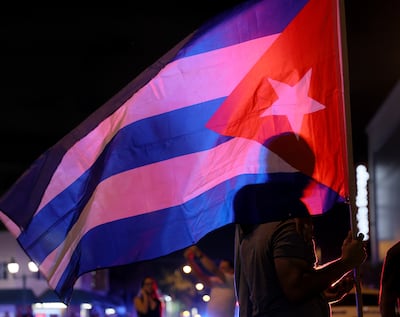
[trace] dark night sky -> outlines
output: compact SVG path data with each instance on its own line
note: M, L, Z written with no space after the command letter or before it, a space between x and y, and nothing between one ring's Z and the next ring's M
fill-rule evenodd
M162 4L150 2L121 7L98 7L94 8L70 7L66 8L34 7L15 10L2 10L0 14L0 34L1 38L0 63L1 121L0 194L6 190L38 156L69 132L87 117L176 44L208 19L242 1L209 1L190 2L170 1ZM367 161L367 140L364 128L400 76L400 20L397 15L400 10L399 0L371 1L348 0L346 4L348 60L350 79L350 97L353 143L353 154L355 163Z
M59 140L176 44L208 19L242 1L226 1L204 0L200 1L172 1L164 2L148 1L144 4L133 4L122 7L65 7L61 8L47 7L27 7L0 10L0 91L1 95L0 120L1 145L0 168L0 194L10 187L38 156ZM400 9L400 0L374 1L346 0L348 63L350 78L350 98L354 163L367 162L367 141L365 127L396 82L400 77L400 20L398 16Z

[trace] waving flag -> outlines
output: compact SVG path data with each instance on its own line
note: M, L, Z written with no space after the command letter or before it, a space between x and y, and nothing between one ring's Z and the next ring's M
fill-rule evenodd
M197 242L209 232L235 221L232 205L234 194L246 184L266 182L270 173L283 176L299 172L313 182L304 199L312 214L320 214L347 198L347 164L339 20L337 0L266 0L246 2L211 20L184 40L70 133L38 158L0 200L0 218L17 239L30 258L36 262L51 286L65 303L69 301L75 281L82 274L99 268L110 267L163 256ZM270 146L264 141L283 132L292 132L306 140L315 156L315 167L313 171L302 169L301 158L290 155L290 148Z

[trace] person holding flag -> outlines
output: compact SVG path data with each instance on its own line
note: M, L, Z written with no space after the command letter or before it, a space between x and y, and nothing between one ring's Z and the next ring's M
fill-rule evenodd
M366 249L361 237L355 238L350 230L342 245L341 257L322 266L318 266L314 240L312 218L306 205L302 200L304 193L309 185L314 168L313 152L306 142L301 136L290 133L286 133L265 141L267 148L284 149L290 148L293 167L301 171L289 175L279 174L270 175L266 183L247 185L240 189L235 197L234 206L238 221L235 240L235 277L241 317L296 317L327 317L331 315L329 303L340 300L354 285L354 281L348 278L348 273L364 262L367 256Z
M210 300L207 305L207 317L235 317L236 302L234 280L234 267L232 261L227 259L221 259L218 264L215 262L198 247L194 244L185 250L184 256L192 268L195 275L200 280L210 289Z
M299 218L256 225L251 231L244 231L240 246L240 267L236 273L238 282L238 293L240 312L240 317L269 316L292 317L327 317L331 316L329 303L340 300L353 286L352 280L347 278L340 279L363 262L366 258L366 251L361 239L353 239L351 231L343 243L341 257L321 267L315 266L316 260L313 240L305 238L309 233L302 236L297 230L298 222L302 223L307 232L311 226L310 218Z

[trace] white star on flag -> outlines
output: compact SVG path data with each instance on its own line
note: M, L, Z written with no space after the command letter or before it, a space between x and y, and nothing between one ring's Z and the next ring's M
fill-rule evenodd
M294 133L300 134L300 132L304 115L318 111L326 108L325 106L308 96L309 89L312 70L310 69L293 87L285 83L271 79L268 79L274 89L279 97L272 105L261 114L261 117L279 115L286 115Z

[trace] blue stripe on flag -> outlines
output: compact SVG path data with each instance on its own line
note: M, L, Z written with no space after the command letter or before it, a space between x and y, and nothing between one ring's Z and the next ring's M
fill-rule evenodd
M79 240L79 244L70 261L68 266L58 284L56 291L63 295L71 287L70 283L71 271L73 276L77 276L100 267L107 267L116 265L121 262L121 254L124 258L123 261L127 263L142 260L150 259L164 255L183 248L197 241L209 232L232 222L233 218L232 209L232 203L235 192L234 188L241 187L249 182L264 182L266 176L262 174L256 175L241 175L220 184L208 191L182 205L169 208L148 214L127 218L96 227ZM157 231L157 239L148 235ZM104 250L109 250L104 258ZM81 256L84 249L85 257ZM176 237L179 232L179 238ZM163 253L159 254L162 249Z
M91 197L98 184L107 178L119 173L153 163L192 153L198 152L212 148L231 139L231 137L222 136L205 128L205 124L220 105L224 98L184 108L130 124L119 131L106 147L94 165L65 190L57 196L38 213L31 221L29 228L20 235L19 240L24 245L28 245L45 235L45 244L37 244L36 248L31 249L39 262L63 241L71 228L79 217L81 212ZM66 210L61 216L56 210Z
M236 191L232 188L240 188L246 184L266 182L267 174L247 174L235 177L220 184L214 188L182 205L173 207L142 215L119 220L94 228L83 237L74 253L68 266L56 289L61 294L68 291L68 283L64 285L69 279L69 275L73 272L73 276L78 276L86 272L94 270L99 267L111 267L121 263L121 254L124 258L123 262L131 262L156 258L183 248L196 242L210 232L232 222L234 218L232 204ZM332 204L340 199L337 194L329 188L319 184L318 186L327 193L327 203ZM156 232L161 234L159 239L149 236L149 232ZM85 258L81 257L81 251L85 249ZM105 249L108 250L106 257L102 256ZM165 251L160 255L159 250ZM177 232L179 232L179 239L177 239ZM280 175L285 178L284 174Z
M218 49L239 43L274 34L281 33L284 29L306 4L309 0L300 0L296 1L288 0L271 0L267 2L268 10L265 10L265 1L255 0L257 1L249 1L239 5L232 10L217 16L204 25L197 31L195 36L176 57L180 58L203 53L213 50Z

